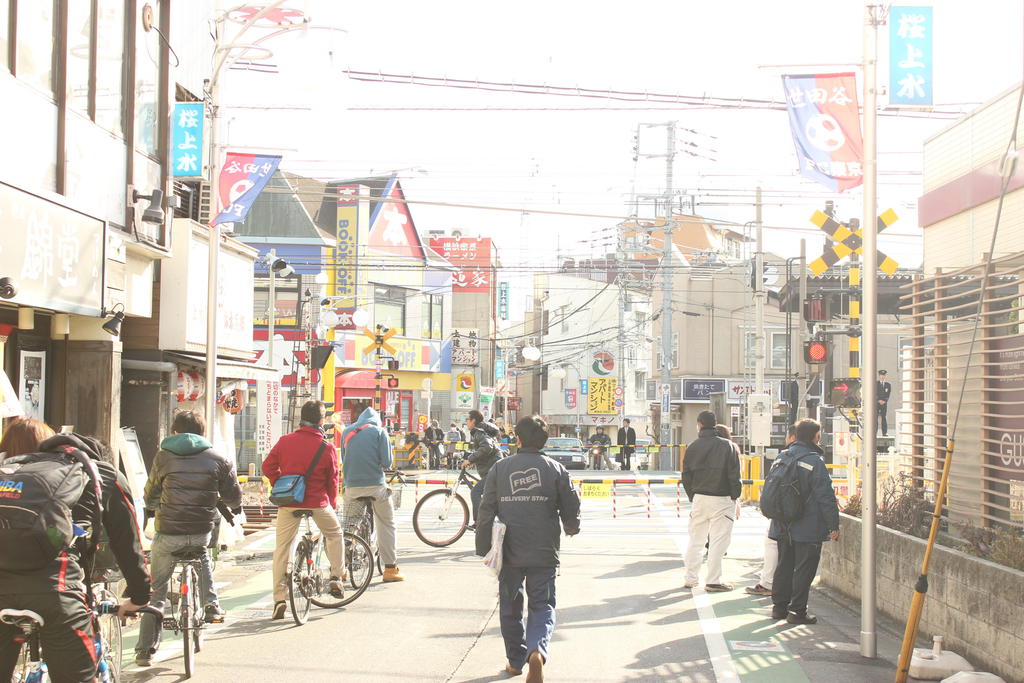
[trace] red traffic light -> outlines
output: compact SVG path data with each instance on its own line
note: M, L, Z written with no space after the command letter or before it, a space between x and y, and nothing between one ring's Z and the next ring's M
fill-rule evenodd
M828 347L826 342L817 340L804 343L804 358L806 363L811 364L825 364L828 360Z
M387 378L387 387L390 389L397 389L399 385L399 378Z

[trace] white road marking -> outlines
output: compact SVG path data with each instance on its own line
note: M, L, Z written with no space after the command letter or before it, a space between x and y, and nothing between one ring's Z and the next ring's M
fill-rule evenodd
M716 678L721 683L739 683L740 679L737 673L719 622L715 613L711 599L701 586L692 588L693 601L697 610L699 620ZM675 543L681 556L685 558L688 539L682 519L666 516L663 512L663 505L655 498L653 504Z

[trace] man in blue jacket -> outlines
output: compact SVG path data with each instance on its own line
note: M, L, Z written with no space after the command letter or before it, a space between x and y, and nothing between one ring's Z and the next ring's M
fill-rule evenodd
M352 531L365 511L365 504L361 499L371 499L381 559L385 565L383 582L396 582L405 580L397 565L397 534L390 488L385 484L385 471L393 466L391 443L381 421L380 415L371 407L367 407L356 421L344 430L341 437L345 509L344 513L346 529Z
M823 541L839 539L839 522L838 507L830 476L822 458L822 450L818 447L821 425L814 420L803 419L796 426L796 440L787 450L780 454L774 467L780 467L797 459L799 486L804 502L802 517L789 525L773 519L769 531L769 537L778 542L779 558L772 585L773 620L785 619L792 624L815 624L818 618L807 613L809 590L817 571Z
M490 470L484 481L476 540L476 554L483 556L490 550L495 516L507 526L504 538L502 567L499 576L500 623L508 661L506 672L512 675L520 675L525 664L529 664L528 683L543 681L543 667L548 658L548 647L555 623L555 581L559 558L561 528L570 537L580 531L580 498L563 466L547 457L541 451L548 438L547 426L541 418L533 416L519 420L515 429L519 449L516 455L499 460ZM529 602L528 617L525 626L523 621L524 581Z

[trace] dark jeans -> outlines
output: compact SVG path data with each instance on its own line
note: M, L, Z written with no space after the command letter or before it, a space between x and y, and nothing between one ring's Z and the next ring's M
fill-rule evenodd
M508 661L513 668L522 669L526 663L529 654L536 650L547 663L548 657L548 647L555 624L555 589L556 567L539 567L523 568L506 566L502 568L499 577L499 600L500 624ZM528 601L528 614L524 624L524 580L526 597Z
M880 426L883 436L886 436L888 431L887 416L887 403L883 404L879 404L877 412L878 418L878 425Z
M622 470L631 470L630 460L634 451L634 447L623 446L620 452L618 460Z
M780 611L784 609L801 614L806 613L810 587L816 574L820 559L822 543L818 542L794 542L787 535L778 539L779 558L772 585L772 601L775 608Z
M39 614L45 623L41 631L41 645L51 680L60 683L91 683L96 676L97 664L95 657L91 614L86 605L84 596L77 593L64 592L40 594L0 595L0 609L27 609ZM0 681L11 681L20 646L12 640L21 633L20 629L7 625L0 625Z
M482 499L484 484L484 478L482 478L476 485L471 488L470 493L472 508L472 513L473 523L476 524L479 509Z

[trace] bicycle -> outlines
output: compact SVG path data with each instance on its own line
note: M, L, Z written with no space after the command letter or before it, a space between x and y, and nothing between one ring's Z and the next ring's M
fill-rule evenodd
M355 534L343 532L345 567L352 590L338 599L330 594L330 564L326 556L326 542L321 532L314 533L311 520L314 513L310 510L294 510L291 514L303 520L304 530L298 542L288 576L289 603L295 624L302 626L307 620L311 604L324 608L336 608L348 605L360 597L369 585L373 575L373 555L367 542Z
M162 616L162 628L172 630L175 635L182 633L185 678L190 678L196 670L196 657L201 651L204 644L205 614L199 574L206 549L201 546L187 546L171 553L175 561L172 573L178 572L178 590L168 590L169 611L171 616Z
M447 547L459 540L464 534L469 526L470 508L466 500L459 492L460 485L470 489L479 484L481 479L462 469L453 487L432 491L420 499L413 512L413 528L418 538L423 542L433 547Z
M119 605L109 592L103 590L101 600L91 609L95 626L93 638L97 664L96 680L100 683L118 683L121 678L121 621L117 614ZM14 626L23 633L17 639L23 646L14 672L13 683L47 683L51 680L41 653L41 630L45 622L39 614L30 610L5 609L0 611L0 622ZM160 619L163 615L158 608L147 606L137 611L126 612L126 616L134 616L144 613L149 613Z
M375 565L378 573L383 575L383 565L380 557L375 530L375 517L372 505L374 498L366 496L355 499L357 503L362 503L363 510L357 523L351 526L352 532L367 542L372 551ZM392 504L395 510L401 507L403 487L408 482L404 475L398 470L385 471L388 477L386 481L389 487L397 481L399 485L392 488Z

